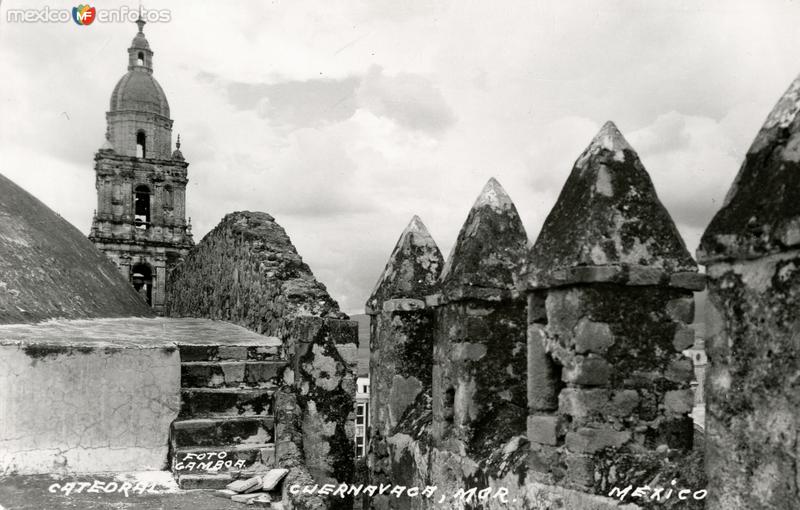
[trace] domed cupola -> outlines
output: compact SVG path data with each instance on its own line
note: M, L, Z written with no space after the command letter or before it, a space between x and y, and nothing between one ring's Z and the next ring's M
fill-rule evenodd
M138 70L128 71L119 81L112 92L110 103L110 111L130 111L149 112L169 118L170 114L169 105L164 91L151 74L147 74Z
M171 126L169 103L162 88L153 76L153 52L143 32L145 21L140 18L137 22L138 30L128 49L128 72L121 77L112 92L107 117L111 134L110 142L119 153L135 157L167 159L171 157Z
M170 114L168 102L163 90L153 76L152 59L153 53L143 31L144 21L140 19L137 23L139 30L128 49L129 57L128 72L119 81L115 87L111 97L110 106L110 111L120 111L127 110L151 112L169 118Z

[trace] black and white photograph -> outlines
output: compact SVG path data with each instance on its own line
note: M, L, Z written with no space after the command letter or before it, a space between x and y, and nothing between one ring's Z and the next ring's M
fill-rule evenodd
M648 510L800 510L800 0L270 0L103 0L0 0L0 510Z

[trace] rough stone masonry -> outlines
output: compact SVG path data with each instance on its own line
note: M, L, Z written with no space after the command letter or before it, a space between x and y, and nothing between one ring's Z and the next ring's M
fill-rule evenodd
M369 454L370 484L387 483L411 486L418 480L426 480L426 474L418 472L427 464L415 462L420 455L411 455L401 447L414 440L426 452L429 446L427 431L423 424L430 421L433 359L433 317L431 309L426 306L425 297L435 291L443 265L443 258L435 242L420 219L415 216L401 235L378 282L367 303L366 309L371 317L370 370L371 438ZM371 503L374 508L412 509L418 505L416 498L375 495Z
M405 417L392 428L379 416L372 432L371 481L391 480L396 485L436 486L445 499L371 499L371 508L593 508L620 508L619 502L606 497L615 486L669 484L672 477L695 489L705 489L701 456L692 452L692 363L680 353L693 344L693 292L704 288L704 281L639 159L614 125L608 122L579 157L535 244L530 247L514 205L497 182L491 179L472 208L426 307L433 309L432 415L430 419L420 404L407 408ZM414 341L418 352L429 351L430 334L398 337L395 322L373 319L371 364L377 380L372 389L372 405L385 407L397 390L392 384L403 380L390 349ZM369 301L372 313L395 311L393 300ZM703 502L676 500L667 508L700 508ZM408 282L428 273L402 271ZM397 268L398 245L386 269ZM477 494L494 494L480 501Z
M354 472L353 445L356 350L358 344L356 323L348 320L296 251L285 231L267 213L239 212L227 215L187 256L172 272L169 279L167 313L173 317L190 316L230 321L262 334L280 338L288 364L281 377L283 384L274 397L277 466L291 468L284 485L351 482ZM327 498L316 495L302 495L291 500L296 509L353 508L351 499Z
M711 367L707 379L707 467L709 479L709 510L744 508L755 510L797 508L800 497L800 316L800 132L800 81L798 77L780 99L756 137L722 207L704 233L698 253L699 262L706 265L709 279L709 296L706 314L707 348Z
M433 402L433 434L436 447L457 455L482 458L508 440L525 420L525 302L515 291L515 282L524 258L527 237L514 204L497 181L490 179L473 206L461 230L440 278L441 292L428 298L435 306Z
M689 385L693 375L692 362L680 353L694 343L694 332L686 325L693 320L693 291L704 289L704 281L669 215L663 207L638 156L611 122L605 125L578 159L528 258L527 286L532 293L528 327L529 393L528 438L531 444L529 476L537 480L605 495L618 484L646 485L658 450L673 456L688 454L692 447L693 423L687 413L693 408L693 393ZM540 292L545 292L545 325L535 299Z

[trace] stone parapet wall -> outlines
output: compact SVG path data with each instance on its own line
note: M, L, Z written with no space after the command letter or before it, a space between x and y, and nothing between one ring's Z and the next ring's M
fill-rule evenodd
M260 345L266 338L230 324L200 319L155 319L122 318L64 321L0 326L0 474L75 473L157 470L167 469L170 425L179 415L181 404L181 361L177 345L216 348L223 339L236 344L247 342Z
M486 457L525 427L526 408L525 301L471 301L455 302L436 308L435 319L433 418L433 434L436 445L440 448L478 459Z
M386 311L371 316L371 326L376 335L370 350L373 361L370 374L371 414L369 453L370 483L390 483L414 485L417 478L425 479L424 462L417 462L425 455L420 450L428 447L427 427L431 416L431 395L433 356L433 315L430 309L421 308L408 311ZM388 506L375 508L410 508L414 500L375 496L375 501L383 499ZM398 464L407 464L407 469L398 469ZM414 452L412 442L420 442ZM410 455L411 459L403 458Z
M281 379L286 383L275 393L276 425L276 465L290 469L287 485L315 485L349 483L354 477L355 394L358 339L357 323L348 319L301 258L283 228L268 214L255 212L237 212L228 215L192 249L170 275L167 305L168 315L203 317L233 322L258 333L278 337L282 344L282 357L290 362ZM292 508L307 510L352 508L352 498L323 498L318 495L300 494L285 498Z
M800 310L800 160L797 149L800 137L800 79L798 77L780 99L757 135L723 204L704 233L698 252L699 261L705 265L709 281L709 293L706 311L707 350L709 361L706 390L706 459L710 488L708 510L746 508L756 510L797 508L800 492L800 397L797 381L800 376Z
M556 365L555 375L560 372L560 380L545 383L545 388L532 387L531 392L543 392L559 386L556 409L533 408L528 419L528 437L532 443L531 468L542 475L541 480L605 495L620 480L631 480L638 469L637 454L642 452L642 462L650 463L650 453L660 448L686 453L692 448L693 424L689 415L693 406L694 396L689 384L693 376L692 362L680 353L694 338L683 333L687 327L678 310L692 310L691 294L681 290L653 287L619 287L614 284L552 289L548 294L546 304L548 322L546 326L532 325L529 329L529 345L543 344L541 355L550 356ZM532 359L534 368L544 362Z
M0 344L0 463L0 474L67 473L158 470L165 469L167 464L169 425L178 415L180 401L180 359L175 344L168 344L132 348L116 345L95 345L71 342L63 344L33 341L21 345Z
M529 246L515 207L498 183L491 179L473 207L434 289L423 301L416 296L367 302L372 314L371 345L372 405L380 407L371 438L370 482L416 487L436 487L436 497L366 497L365 508L531 509L558 508L703 508L706 488L702 451L693 450L693 362L682 353L695 342L693 292L704 289L705 281L659 199L639 158L612 123L607 123L581 155L535 243ZM405 417L396 420L397 385L407 381L403 352L429 352L432 334L432 366L419 363L415 373L419 381L428 377L418 370L431 370L431 409L425 400L404 401ZM424 321L426 334L408 334ZM396 267L397 247L386 267ZM408 283L419 276L409 271Z
M347 319L346 315L340 312L338 305L329 295L324 285L317 281L310 269L303 261L283 228L269 214L256 212L238 212L227 215L185 258L170 274L167 292L167 315L175 317L194 316L230 321L259 333L284 338L291 319L302 315Z
M530 292L528 337L529 411L526 436L530 442L528 474L532 480L605 496L616 487L629 485L654 487L673 461L688 457L692 452L694 429L690 415L695 398L690 383L694 375L693 363L681 353L694 344L694 331L689 327L694 311L693 290L701 290L705 283L666 210L658 199L650 179L636 153L612 123L607 123L577 160L561 194L528 255L526 283ZM704 479L687 481L705 488ZM540 303L544 298L544 316Z
M443 262L441 253L421 220L415 216L401 235L377 284L366 305L370 318L370 391L371 419L368 455L369 483L418 486L427 480L427 458L430 444L428 430L431 418L434 323L433 311L426 305L425 296L436 289ZM407 509L420 508L418 499L404 495L399 498L388 495L377 495L365 502L368 507L379 509Z
M289 350L294 382L291 390L297 403L301 442L296 445L302 453L303 465L316 484L338 484L352 481L354 474L354 433L357 348L357 322L313 317L298 317L292 321L286 346ZM352 498L331 498L329 509L352 508Z
M767 509L789 509L800 499L800 478L791 474L799 472L800 400L795 382L799 372L800 348L797 331L800 300L800 249L788 251L754 260L723 262L709 264L709 299L706 312L707 350L711 365L707 378L706 427L706 448L710 487L717 488L710 493L709 509L738 508Z
M478 197L468 215L440 277L440 293L427 299L435 305L434 320L433 415L432 434L434 446L460 456L480 459L524 429L526 410L526 328L525 299L514 291L527 243L527 236L516 208L508 195L496 180L491 178Z

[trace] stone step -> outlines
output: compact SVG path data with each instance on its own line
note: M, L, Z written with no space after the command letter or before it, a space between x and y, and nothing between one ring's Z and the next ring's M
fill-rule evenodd
M194 474L225 474L238 475L260 469L272 469L275 465L275 446L271 443L264 443L260 444L244 444L220 447L184 447L175 449L172 454L171 468L175 476Z
M195 361L181 363L181 387L249 387L274 388L279 385L283 370L287 366L287 361Z
M181 406L179 418L209 418L231 416L262 416L272 414L274 388L181 388Z
M189 344L177 344L182 362L231 360L234 361L266 361L279 360L283 358L282 346L279 340L265 337L267 341L261 344L219 345Z
M198 474L178 475L177 480L178 486L182 489L186 490L199 489L223 489L236 478L232 474L226 473L224 474Z
M193 446L216 447L244 444L260 444L272 442L274 435L274 419L270 416L208 418L176 420L171 426L171 443L174 449Z

